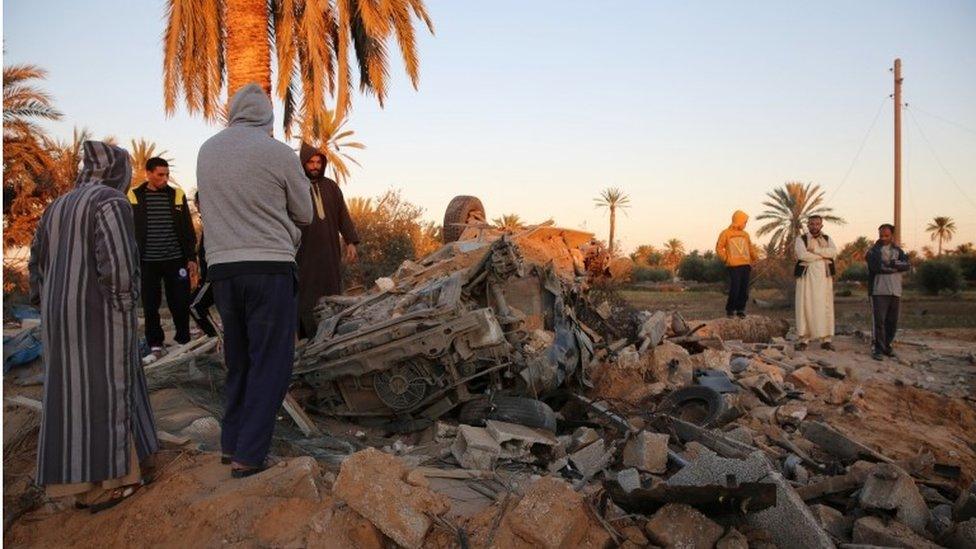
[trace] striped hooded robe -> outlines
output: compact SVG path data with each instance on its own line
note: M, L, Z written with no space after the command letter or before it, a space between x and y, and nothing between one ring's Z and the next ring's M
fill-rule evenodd
M41 485L97 482L122 477L130 471L130 440L134 442L140 461L159 449L145 379L138 353L136 306L138 302L139 267L132 211L125 194L131 177L131 161L126 150L100 142L86 141L84 147L83 165L74 190L55 200L43 214L32 242L29 269L32 302L40 307L45 375L42 419L39 442L37 483Z

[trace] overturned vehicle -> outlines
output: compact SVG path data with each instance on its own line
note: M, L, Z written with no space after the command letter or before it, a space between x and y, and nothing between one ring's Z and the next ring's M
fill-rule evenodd
M373 292L358 296L334 296L323 298L316 311L319 331L299 350L294 373L303 405L312 411L332 416L393 419L406 428L423 426L460 406L462 415L486 411L499 402L513 420L551 429L555 428L553 413L534 399L547 395L572 380L578 380L594 355L594 340L601 338L577 320L577 310L586 305L583 293L587 276L587 248L592 246L592 234L542 225L510 234L486 227L461 234L461 238L418 262L405 262L390 279L381 279Z

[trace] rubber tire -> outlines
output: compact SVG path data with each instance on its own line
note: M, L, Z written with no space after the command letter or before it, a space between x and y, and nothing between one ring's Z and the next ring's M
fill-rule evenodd
M486 220L486 216L484 208L481 201L477 197L465 195L460 195L453 198L446 208L442 228L442 234L443 242L447 244L458 240L465 229L464 226L454 225L460 223L462 224L467 223L469 216L473 213L479 213L482 220Z
M507 422L545 430L555 434L557 426L555 412L544 402L532 398L501 396L497 396L490 400L485 397L477 398L462 405L458 413L459 423L479 426L483 426L488 419Z
M660 402L655 411L659 413L670 413L684 405L692 402L703 403L706 409L705 417L693 423L702 427L709 427L727 411L727 405L725 399L720 393L708 387L697 385L693 385L678 389L670 393Z

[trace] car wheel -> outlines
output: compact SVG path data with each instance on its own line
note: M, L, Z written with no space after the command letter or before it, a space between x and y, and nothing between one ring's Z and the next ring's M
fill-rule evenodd
M723 415L727 407L725 400L720 393L708 387L697 385L680 388L667 395L656 408L656 412L671 415L694 424L704 427L710 426Z
M465 403L460 409L458 415L459 422L465 424L483 426L488 419L518 424L555 433L556 429L556 419L554 411L547 404L535 399L520 397L497 396L491 399L483 397Z
M443 242L447 244L458 240L465 229L464 224L475 222L484 222L487 218L481 201L477 197L464 195L460 195L453 198L446 209L442 228Z

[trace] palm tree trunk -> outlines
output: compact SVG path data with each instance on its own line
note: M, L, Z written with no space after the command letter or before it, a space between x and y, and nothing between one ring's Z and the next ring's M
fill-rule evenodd
M942 249L943 239L942 235L940 233L938 240L938 256L940 256L941 258L942 253Z
M608 245L610 255L613 256L614 250L615 226L615 207L611 205L610 210L610 218L609 241Z
M239 89L249 83L257 83L270 97L271 89L271 52L268 31L269 10L267 0L227 0L225 17L227 33L226 42L228 93L228 98L232 98Z

